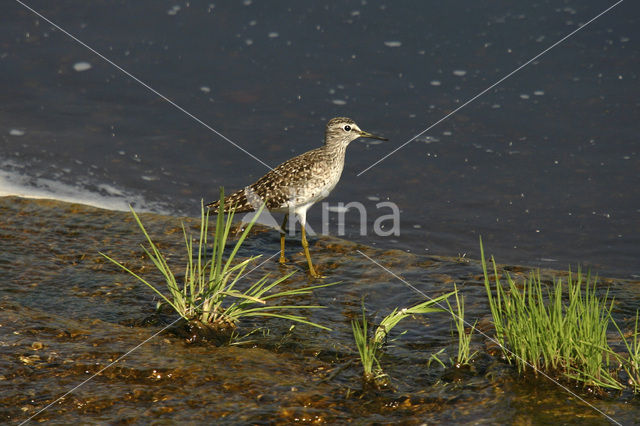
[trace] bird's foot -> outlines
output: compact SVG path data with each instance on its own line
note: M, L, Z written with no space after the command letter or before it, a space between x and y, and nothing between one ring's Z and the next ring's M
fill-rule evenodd
M316 272L316 271L312 266L309 270L309 274L312 278L316 279L320 279L325 278L327 277Z

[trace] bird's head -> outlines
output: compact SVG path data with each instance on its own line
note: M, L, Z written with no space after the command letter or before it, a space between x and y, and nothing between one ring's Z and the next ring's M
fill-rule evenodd
M352 141L361 137L381 140L386 141L387 139L367 132L360 129L359 127L352 119L344 117L337 117L330 120L327 124L325 132L325 144L330 145L340 145L347 146Z

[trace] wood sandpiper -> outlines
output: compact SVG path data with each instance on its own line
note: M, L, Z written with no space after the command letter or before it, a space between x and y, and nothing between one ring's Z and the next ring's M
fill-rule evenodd
M324 145L290 159L278 166L254 183L224 198L224 212L227 213L235 208L237 213L255 211L264 203L268 211L285 214L281 232L280 251L280 263L285 263L285 230L289 214L293 212L298 218L301 225L301 240L311 276L318 277L310 256L305 228L307 210L315 203L327 197L337 184L344 167L346 149L350 142L358 138L386 139L361 130L353 120L343 117L339 117L331 119L326 125ZM211 210L217 212L219 205L218 201L206 205Z

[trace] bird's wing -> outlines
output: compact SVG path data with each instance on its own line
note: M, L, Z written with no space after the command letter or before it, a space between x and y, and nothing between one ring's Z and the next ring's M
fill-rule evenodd
M316 150L312 150L288 160L275 168L251 185L233 193L224 199L224 213L230 212L234 205L237 213L254 211L258 208L261 202L265 202L267 209L271 210L284 207L291 196L291 188L296 186L297 182L309 180L313 174L310 159L317 155ZM213 210L218 211L220 200L206 205Z

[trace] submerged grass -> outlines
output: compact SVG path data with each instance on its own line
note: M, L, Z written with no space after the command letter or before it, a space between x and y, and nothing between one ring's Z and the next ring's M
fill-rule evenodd
M576 275L569 273L564 292L561 279L557 279L550 288L543 287L539 272L530 274L526 281L519 287L506 272L507 288L502 285L493 256L491 259L495 284L495 289L491 286L482 244L480 240L481 259L484 275L484 282L495 327L496 337L507 360L516 364L520 372L531 368L535 372L542 370L598 388L620 389L624 387L609 370L611 353L607 340L607 330L611 317L613 301L608 298L608 292L602 298L596 295L596 281L578 271Z
M287 312L291 310L324 308L323 306L293 305L279 305L273 301L287 297L309 294L315 289L337 284L333 283L280 291L274 291L276 287L291 276L293 272L269 282L269 273L263 276L243 291L236 290L236 285L243 276L247 267L261 256L253 256L235 263L237 253L255 222L258 215L248 224L231 251L224 260L225 249L233 221L234 212L225 215L223 201L221 201L214 232L211 256L207 259L207 251L209 224L209 210L201 204L201 219L199 237L194 247L194 240L182 224L185 247L186 264L182 284L178 279L162 253L153 241L135 211L131 208L132 213L149 246L142 245L144 251L165 280L168 294L121 263L103 253L100 254L121 268L153 290L186 321L191 322L197 321L213 329L234 329L241 318L254 316L279 318L309 325L328 330L325 326L310 321L304 316ZM220 200L224 200L224 193L221 189Z
M363 303L362 312L362 323L357 319L351 321L353 334L363 368L363 378L365 385L372 385L376 388L380 389L389 386L389 377L382 370L380 363L383 347L390 332L399 322L409 316L419 314L425 314L435 312L441 312L446 310L439 308L434 308L433 306L446 299L456 292L452 292L407 308L395 309L381 321L372 336L369 336L365 309Z

